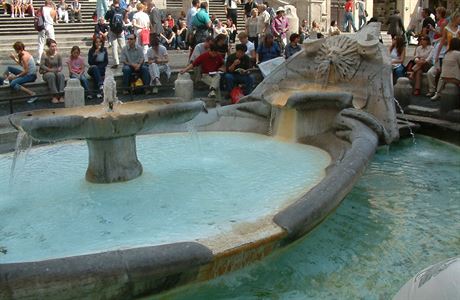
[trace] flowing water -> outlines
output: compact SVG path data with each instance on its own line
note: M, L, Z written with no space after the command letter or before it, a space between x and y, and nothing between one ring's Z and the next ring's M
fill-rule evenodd
M329 155L321 149L305 145L284 142L262 135L243 133L195 133L190 127L191 133L165 134L137 137L138 156L143 165L144 173L137 179L123 183L109 184L92 184L84 180L88 157L86 142L62 143L30 149L27 162L18 167L13 180L9 182L9 167L14 159L12 154L0 155L0 263L30 261L137 246L154 245L205 238L230 231L235 224L255 221L267 215L273 214L284 205L296 199L321 180L330 161Z
M371 299L391 299L405 282L419 271L432 264L460 254L460 148L425 137L420 136L416 145L409 138L391 146L389 153L387 148L380 149L360 180L336 211L324 222L307 236L286 249L277 252L263 260L246 268L205 283L185 287L168 294L165 298L170 300L189 299ZM152 300L162 297L146 297Z

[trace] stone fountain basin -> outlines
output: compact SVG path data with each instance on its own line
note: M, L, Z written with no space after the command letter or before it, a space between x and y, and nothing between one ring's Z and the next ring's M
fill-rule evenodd
M140 247L38 261L0 264L0 299L24 299L39 296L49 299L67 299L78 298L82 295L95 299L124 299L159 293L193 282L207 280L242 267L262 258L300 238L310 231L329 215L340 203L359 178L373 155L378 143L378 136L373 130L358 120L346 119L342 125L347 127L348 138L344 140L338 137L330 126L340 109L330 104L327 108L301 112L299 124L309 129L298 137L298 142L315 146L328 152L332 160L323 179L311 189L289 204L253 222L235 225L230 231L226 231L216 236L195 240L186 240L175 243L154 246ZM229 106L211 110L207 113L200 113L194 120L194 126L199 131L236 131L266 134L270 126L270 107L259 102ZM184 125L169 126L166 130L170 132L185 131ZM152 127L150 133L164 133L166 128Z
M135 135L140 132L151 130L173 124L181 124L193 118L199 111L203 110L204 105L202 101L186 102L168 99L154 99L156 100L139 101L120 104L115 104L113 112L107 112L106 106L89 106L61 109L47 109L15 114L10 117L10 122L17 128L21 128L35 139L42 141L57 141L67 139L98 139L102 140Z

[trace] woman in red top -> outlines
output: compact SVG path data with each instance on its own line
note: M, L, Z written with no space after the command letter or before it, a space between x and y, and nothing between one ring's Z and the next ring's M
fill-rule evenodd
M447 19L446 18L446 10L445 8L440 6L441 7L436 8L436 19L438 20L436 24L436 28L430 28L431 31L434 31L433 43L437 41L442 37L442 33L444 28L448 23Z

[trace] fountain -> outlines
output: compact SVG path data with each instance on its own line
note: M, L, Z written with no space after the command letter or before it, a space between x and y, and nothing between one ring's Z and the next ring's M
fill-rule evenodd
M0 224L0 245L7 253L0 257L0 298L28 298L38 294L47 299L88 297L99 298L130 298L162 292L192 282L207 280L242 267L302 237L320 223L338 206L360 177L379 144L389 144L398 138L389 60L384 47L377 42L380 31L379 24L368 25L355 35L338 36L310 42L303 49L277 68L240 104L216 108L204 114L202 101L181 103L168 100L153 100L114 105L106 109L88 107L37 111L11 116L11 123L40 141L58 141L66 139L85 139L90 152L86 178L89 182L118 184L100 185L79 182L69 175L81 169L82 145L72 143L36 149L36 163L58 151L77 161L45 161L47 165L71 165L66 175L56 174L51 166L47 178L62 178L67 192L43 190L43 200L30 201L29 193L17 190L0 202L3 211L15 213L20 225ZM44 213L56 207L54 223L44 219L38 224L26 223L34 217L27 213ZM136 137L138 133L150 134L138 137L144 167L144 176L137 156ZM182 134L192 125L183 123L192 119L198 138ZM31 179L28 171L19 185L36 185L39 178ZM47 235L59 223L68 233ZM23 247L27 252L13 247L24 239L31 241ZM47 198L53 204L42 210L36 203L47 203ZM34 207L24 213L15 203ZM198 140L200 151L191 153ZM89 244L88 248L74 249L83 244ZM90 242L83 239L91 236L95 239ZM123 234L127 242L119 242Z

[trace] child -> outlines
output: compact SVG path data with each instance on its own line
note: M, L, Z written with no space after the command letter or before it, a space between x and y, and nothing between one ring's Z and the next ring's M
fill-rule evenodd
M88 94L89 87L88 86L88 81L84 73L85 73L85 64L84 60L80 55L80 48L77 46L73 46L71 50L71 54L70 57L67 62L66 61L69 71L70 78L76 78L80 80L82 86L87 94L87 99L90 100L94 98L92 96Z

